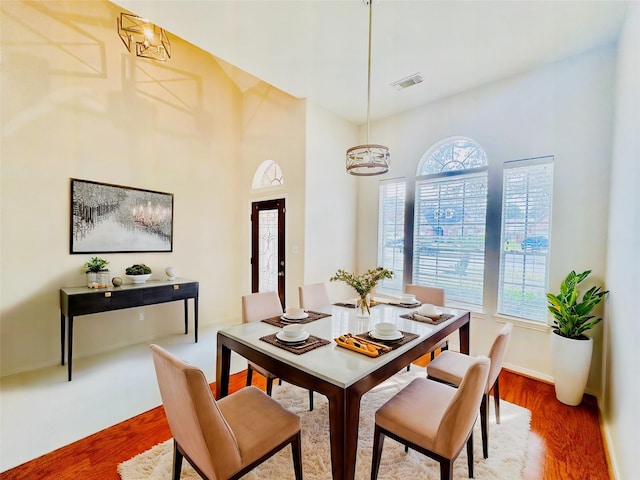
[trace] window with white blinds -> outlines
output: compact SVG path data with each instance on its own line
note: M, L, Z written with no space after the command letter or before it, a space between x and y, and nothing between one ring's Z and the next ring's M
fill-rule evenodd
M392 279L385 279L380 282L381 289L399 292L403 292L404 278L404 236L406 183L404 178L380 181L379 195L378 250L378 266L391 270L394 274Z
M487 171L475 172L470 173L461 170L446 176L436 175L416 182L416 194L414 224L413 280L415 284L444 288L447 304L459 304L482 307L483 289L485 229L487 196Z
M508 162L504 163L501 249L498 312L507 315L547 322L546 295L548 288L549 256L549 243L551 228L551 218L553 175L553 157L538 158Z

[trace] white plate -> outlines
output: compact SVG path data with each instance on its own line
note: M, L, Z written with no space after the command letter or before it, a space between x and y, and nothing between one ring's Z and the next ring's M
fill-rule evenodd
M380 340L397 340L402 338L403 337L403 333L399 331L392 335L382 335L378 334L375 330L369 331L369 335L373 338Z
M285 336L283 331L276 333L276 336L277 340L283 343L288 344L292 344L301 343L308 339L309 337L309 332L304 332L301 336L294 338L289 337Z
M290 316L290 317L285 314L281 316L281 319L284 320L290 321L301 320L305 319L309 317L309 314L305 312L301 315L294 316Z
M428 314L423 314L418 311L415 311L414 313L423 317L427 317L438 320L442 314L441 310L435 309L434 310L432 313Z
M408 306L417 306L421 305L421 303L420 301L416 301L414 302L409 302L411 303L405 302L399 302L399 305Z

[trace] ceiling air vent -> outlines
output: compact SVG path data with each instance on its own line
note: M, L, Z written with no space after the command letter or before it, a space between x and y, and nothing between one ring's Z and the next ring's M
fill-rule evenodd
M419 72L410 76L397 81L391 84L398 91L417 84L423 82L423 77Z

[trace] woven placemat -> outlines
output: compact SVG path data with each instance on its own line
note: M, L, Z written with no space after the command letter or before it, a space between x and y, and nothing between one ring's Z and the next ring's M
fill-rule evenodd
M312 322L319 319L331 316L331 314L324 313L311 311L307 311L308 317L304 319L300 320L293 320L289 321L281 319L281 316L277 316L261 320L261 321L280 328L290 324L303 324Z
M310 335L308 339L304 343L297 345L287 345L277 340L276 335L278 334L272 334L262 337L259 339L295 354L302 354L323 346L330 344L331 342L322 338Z
M448 314L441 314L439 319L433 319L429 317L421 316L422 315L413 316L418 312L410 312L412 313L400 315L401 318L403 318L434 325L437 325L449 319L454 317L454 315Z
M419 337L418 334L402 331L399 332L403 334L403 337L397 340L383 340L369 336L369 331L356 335L365 339L370 339L376 342L387 346L391 348L390 351L400 347ZM380 351L378 355L383 355L389 351Z

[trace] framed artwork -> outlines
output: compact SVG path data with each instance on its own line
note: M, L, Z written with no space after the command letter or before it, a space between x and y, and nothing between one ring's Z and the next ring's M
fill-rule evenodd
M173 194L77 179L71 179L70 254L100 253L157 252L171 252L173 245Z

